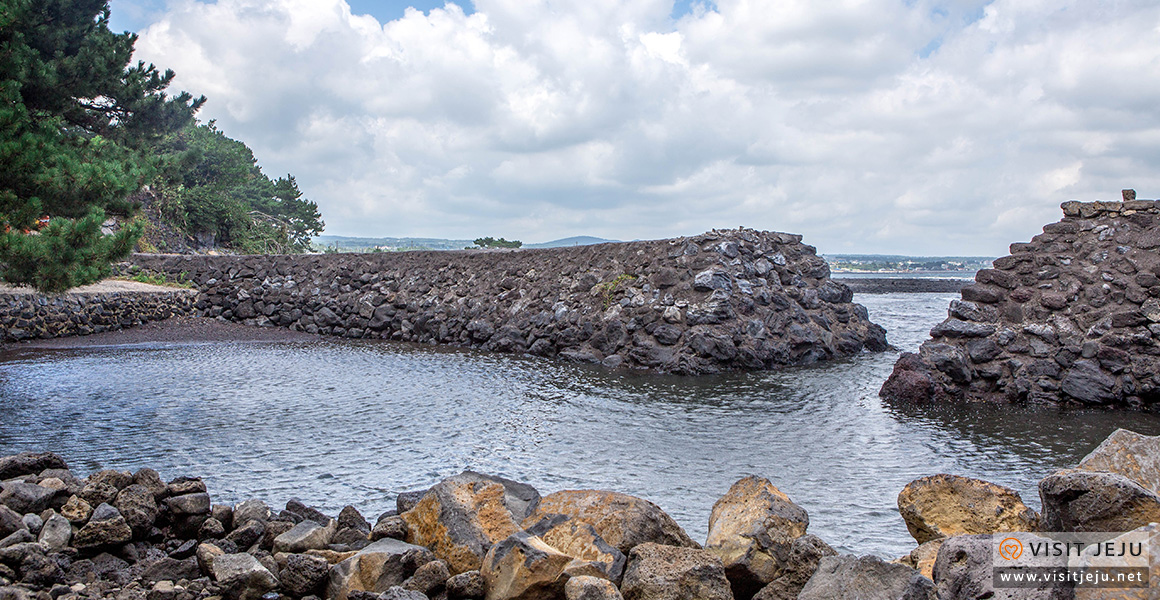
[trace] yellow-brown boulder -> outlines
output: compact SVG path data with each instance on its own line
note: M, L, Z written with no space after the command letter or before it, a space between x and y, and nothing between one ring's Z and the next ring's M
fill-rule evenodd
M898 496L898 508L911 534L919 544L938 538L964 535L1037 530L1039 515L1023 503L1019 494L1012 489L977 479L945 474L939 474L918 479L905 486Z
M786 569L793 541L805 534L809 523L807 512L793 502L767 479L755 476L748 476L736 482L714 505L711 512L705 549L721 559L733 589L734 598L749 598L780 575Z
M446 560L453 574L479 569L486 554L494 544L521 530L519 523L533 511L540 502L539 494L530 486L501 478L468 471L444 480L427 491L415 506L401 515L407 526L406 542L429 548L437 557Z
M521 530L492 546L483 561L481 571L487 585L486 600L562 600L564 596L564 587L569 577L565 570L573 558L556 550L537 537Z
M545 516L564 515L578 521L591 524L601 538L627 556L633 547L646 542L685 547L700 548L674 520L654 503L622 493L598 490L567 490L550 494L542 499L536 512L523 522L525 527L530 527Z

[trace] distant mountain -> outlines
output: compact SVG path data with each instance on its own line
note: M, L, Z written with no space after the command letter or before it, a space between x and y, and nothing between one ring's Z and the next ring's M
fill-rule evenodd
M525 244L523 248L551 248L562 247L581 246L613 242L617 242L618 240L607 239L590 236L574 236L566 238L540 243L532 244Z

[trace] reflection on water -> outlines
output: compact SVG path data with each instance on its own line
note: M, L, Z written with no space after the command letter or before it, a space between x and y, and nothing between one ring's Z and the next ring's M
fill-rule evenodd
M216 501L231 502L255 496L280 504L293 496L332 512L352 503L371 518L392 506L396 492L427 486L466 467L533 483L541 492L590 487L627 492L653 500L677 519L695 539L704 540L711 504L739 477L752 473L767 477L810 512L811 531L844 551L899 556L914 547L895 506L896 494L911 479L941 471L978 477L1016 488L1030 505L1038 506L1037 481L1053 470L1074 464L1118 426L1160 434L1160 420L1150 415L973 406L895 407L884 404L876 393L898 354L865 355L820 367L700 378L648 376L538 359L349 340L322 340L313 342L171 344L26 353L0 363L0 455L31 449L57 450L82 474L102 466L129 469L152 465L168 477L189 474L205 476ZM899 349L913 350L943 316L951 296L943 294L892 294L859 296Z

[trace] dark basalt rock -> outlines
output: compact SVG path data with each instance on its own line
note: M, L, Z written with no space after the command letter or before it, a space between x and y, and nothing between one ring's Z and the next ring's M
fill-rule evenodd
M797 597L801 600L837 600L842 599L875 600L934 600L934 583L914 570L904 565L886 562L876 556L861 556L841 555L821 557L816 570Z
M1130 531L1138 527L1160 520L1160 496L1125 476L1117 473L1080 470L1064 470L1044 478L1039 485L1043 509L1041 527L1043 531L1077 531L1081 532Z
M1028 244L1012 244L1011 255L994 260L993 268L978 272L975 283L962 289L962 300L951 302L948 319L931 330L931 339L922 345L917 355L903 354L879 394L889 400L908 402L975 400L1154 409L1160 406L1160 253L1155 252L1160 237L1160 202L1133 199L1125 202L1063 203L1064 220L1048 226Z
M32 339L82 335L118 330L144 323L193 314L195 309L196 293L186 288L161 291L126 291L95 293L72 293L50 296L31 293L0 292L0 338L0 342L14 342ZM52 462L48 459L37 468L0 463L0 480L27 473L37 473L48 468L67 468L63 462Z
M716 230L695 237L567 248L508 251L458 251L289 256L134 256L133 265L176 276L183 273L200 289L196 304L200 314L256 325L273 325L318 334L445 344L603 364L609 368L632 368L691 375L735 369L761 369L804 364L887 348L885 330L869 321L865 309L851 302L852 292L847 285L831 280L828 265L796 235L740 229Z
M37 474L47 469L69 469L64 459L55 453L49 452L36 453L30 452L24 452L15 455L0 457L0 480L7 480L27 474Z

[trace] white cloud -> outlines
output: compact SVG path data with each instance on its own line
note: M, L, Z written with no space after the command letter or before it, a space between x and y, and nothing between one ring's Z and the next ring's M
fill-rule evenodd
M822 251L998 254L1057 218L1063 200L1113 198L1121 187L1136 186L1143 198L1160 194L1160 6L1144 0L843 0L839 2L722 0L672 21L672 0L477 0L470 16L453 3L425 14L414 9L388 24L352 14L343 0L175 0L155 23L141 32L137 57L177 71L176 87L211 97L201 116L252 147L269 174L294 173L307 196L318 202L332 234L461 237L491 235L535 241L580 234L627 239L665 237L740 225L801 233Z

